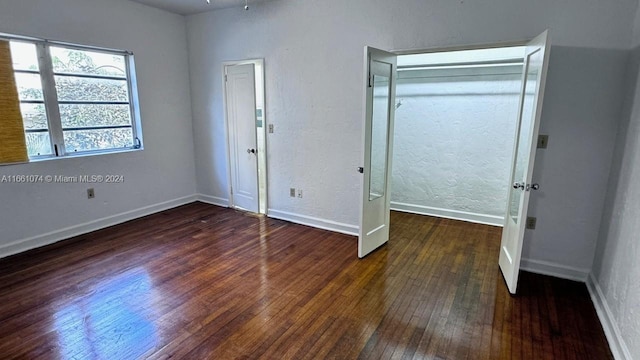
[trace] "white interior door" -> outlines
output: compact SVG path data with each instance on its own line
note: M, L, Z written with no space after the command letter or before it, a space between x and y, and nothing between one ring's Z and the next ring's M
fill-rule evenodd
M258 213L259 209L258 174L256 112L255 69L254 64L244 64L242 65L230 65L225 67L225 92L230 164L230 205L235 208Z
M363 187L358 248L358 256L362 258L389 240L391 159L392 161L394 115L395 109L395 91L397 58L395 54L369 47L365 47L365 85L364 158L363 167L358 170L363 173Z
M538 132L543 100L549 53L548 31L546 31L527 44L524 62L524 69L519 109L519 115L509 191L504 227L502 237L499 264L510 293L515 294L517 286L530 191L538 188L538 184L532 184L532 176L536 152Z

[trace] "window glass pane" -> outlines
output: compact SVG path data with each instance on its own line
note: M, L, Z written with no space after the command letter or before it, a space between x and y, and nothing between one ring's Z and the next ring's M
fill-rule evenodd
M71 128L95 126L108 126L131 125L131 118L129 105L107 105L85 104L61 104L59 107L63 128Z
M92 78L84 78L68 76L55 76L56 87L59 101L86 101L109 102L129 102L127 80L115 80Z
M13 65L14 70L26 70L37 71L39 70L37 53L35 44L29 43L10 41L10 47Z
M57 47L50 47L54 73L97 75L106 76L126 77L126 73L125 56L110 54Z
M17 84L19 95L20 100L43 100L42 85L39 74L35 74L15 73L15 79Z
M51 155L52 153L50 137L48 132L38 132L34 133L26 133L27 150L30 157L34 156L43 155Z
M390 64L379 63L381 67L385 67L385 74L389 74L389 76L374 75L372 112L370 154L371 152L370 165L370 187L369 200L372 201L385 195L386 187L388 144L389 123L390 83L390 79L392 67Z
M133 146L133 137L131 128L120 128L116 129L81 130L77 131L64 131L64 138L66 151L69 152L96 150L131 147Z
M529 159L531 146L530 142L536 115L536 96L538 77L540 68L537 64L542 64L541 53L538 51L528 56L525 61L528 65L524 81L524 91L522 100L522 106L519 121L519 131L516 144L515 166L513 168L513 183L526 184L527 180L527 170L529 166ZM521 223L521 219L520 206L525 192L521 188L510 188L511 194L509 208L509 217L517 224Z
M43 89L38 59L38 45L28 41L12 40L10 43L14 73L19 94L29 156L45 156L54 154L49 129L49 121L55 122L56 126L62 126L65 147L68 153L102 150L131 148L134 144L133 123L133 114L131 113L129 87L127 76L127 56L122 54L111 54L107 52L78 50L59 46L49 46L57 98L60 116L48 120L44 102Z
M24 125L25 130L44 129L48 129L48 125L45 107L44 104L27 104L23 103L20 106L23 119Z

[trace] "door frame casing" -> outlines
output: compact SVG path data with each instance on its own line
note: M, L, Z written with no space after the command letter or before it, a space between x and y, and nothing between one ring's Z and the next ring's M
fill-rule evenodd
M265 81L265 67L263 58L229 61L223 61L221 71L222 77L223 109L225 128L225 147L227 152L226 159L226 166L228 186L227 185L228 203L228 208L235 208L232 189L232 162L229 135L230 137L230 129L227 105L227 92L226 71L227 67L231 66L252 64L259 65L261 69L260 73L255 74L256 79L260 78L262 86L262 95L260 98L262 102L262 130L256 127L256 142L260 141L257 136L259 130L263 133L263 147L264 151L259 151L257 155L258 177L258 209L261 214L260 209L264 209L265 216L268 208L268 159L267 155L268 151L266 106ZM264 164L263 175L265 194L262 194L260 190L260 160L261 156ZM264 201L264 206L259 202ZM256 93L259 91L256 85ZM259 148L257 142L255 148ZM256 102L259 97L256 95Z
M410 49L403 49L391 50L390 52L399 56L406 55L423 54L430 53L447 52L471 50L477 50L509 47L526 46L533 38L531 39L524 40L506 41L493 43L471 44L461 45L443 46L426 48Z

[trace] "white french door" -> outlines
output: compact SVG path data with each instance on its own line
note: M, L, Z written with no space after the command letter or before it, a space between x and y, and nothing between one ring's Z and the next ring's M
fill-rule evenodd
M228 134L230 174L230 207L257 213L259 209L258 169L256 120L255 64L244 64L240 65L225 65L225 90L226 114Z
M536 147L543 100L549 53L548 30L540 35L527 44L524 59L524 68L519 107L517 133L509 187L509 193L500 250L499 265L509 290L512 294L516 293L530 192L538 189L538 184L532 184L532 176L536 152Z
M365 47L365 65L364 84L365 96L364 143L365 147L363 165L359 170L363 175L363 188L360 219L360 229L358 243L358 256L362 258L388 241L389 237L391 160L392 160L394 116L395 108L395 91L397 58L395 54L369 47Z

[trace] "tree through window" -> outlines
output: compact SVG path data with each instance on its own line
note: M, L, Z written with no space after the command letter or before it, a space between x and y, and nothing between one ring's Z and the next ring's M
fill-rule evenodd
M125 53L91 50L73 47L53 45L45 43L16 40L10 42L15 75L19 93L29 157L63 156L69 154L137 148L141 145L136 128L129 65L130 55Z

